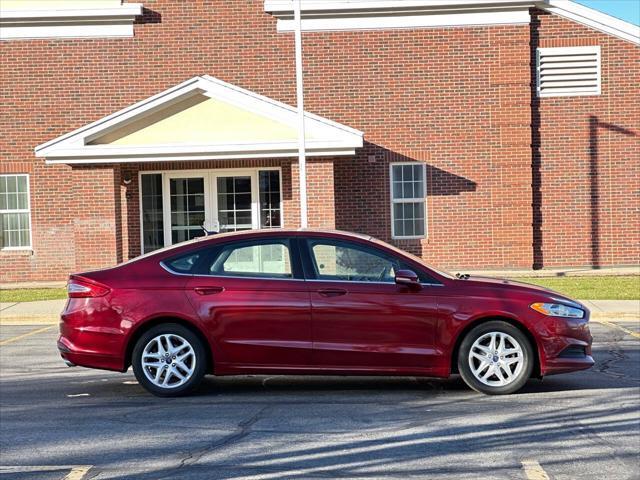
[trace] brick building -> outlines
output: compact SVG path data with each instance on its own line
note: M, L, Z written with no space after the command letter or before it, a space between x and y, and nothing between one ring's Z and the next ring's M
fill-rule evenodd
M638 27L565 0L434 0L302 1L308 160L307 181L310 226L368 233L419 255L436 266L455 268L538 268L568 266L637 265L640 255L640 42ZM3 0L0 15L0 99L0 213L2 217L1 282L64 279L69 272L108 266L202 233L200 227L226 230L299 225L299 202L292 2L281 0L145 0L141 5L110 0Z

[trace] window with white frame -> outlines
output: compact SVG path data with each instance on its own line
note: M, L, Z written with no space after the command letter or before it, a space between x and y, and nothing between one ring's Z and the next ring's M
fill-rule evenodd
M426 168L424 164L416 163L394 163L390 165L391 197L392 238L422 238L426 236L426 211L425 207L426 185Z
M600 46L587 46L585 47L569 47L539 48L537 52L537 89L539 97L600 95L601 89Z
M0 249L29 249L31 245L30 218L29 181L27 174L9 175L3 175L0 175L0 222L1 226L0 235Z

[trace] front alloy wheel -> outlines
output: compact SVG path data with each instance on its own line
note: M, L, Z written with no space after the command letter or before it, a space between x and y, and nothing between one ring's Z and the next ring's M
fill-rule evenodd
M533 352L529 341L519 329L508 323L500 321L492 321L480 325L471 330L464 339L459 350L458 363L459 372L467 384L472 388L480 392L488 394L505 394L512 393L520 389L530 377L533 366Z
M202 343L196 335L188 329L178 324L164 324L152 328L139 339L134 348L132 362L135 375L139 382L150 392L158 396L177 396L186 394L199 384L206 370L206 355Z

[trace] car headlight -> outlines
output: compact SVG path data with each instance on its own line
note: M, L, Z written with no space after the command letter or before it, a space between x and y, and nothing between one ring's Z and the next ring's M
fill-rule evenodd
M529 306L536 311L548 316L572 318L583 318L585 314L584 310L577 308L561 304L549 303L535 303Z

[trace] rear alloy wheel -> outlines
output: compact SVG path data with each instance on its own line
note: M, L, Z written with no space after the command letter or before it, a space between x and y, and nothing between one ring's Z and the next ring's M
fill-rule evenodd
M193 332L179 324L164 324L152 328L139 339L134 348L132 362L135 375L141 385L150 392L158 396L178 396L186 394L195 388L201 381L206 370L206 353L201 341Z
M472 329L465 337L460 347L458 357L458 369L465 382L476 391L487 394L507 394L515 392L522 388L530 376L533 368L533 352L529 341L519 329L508 323L500 321L491 321L480 325Z

